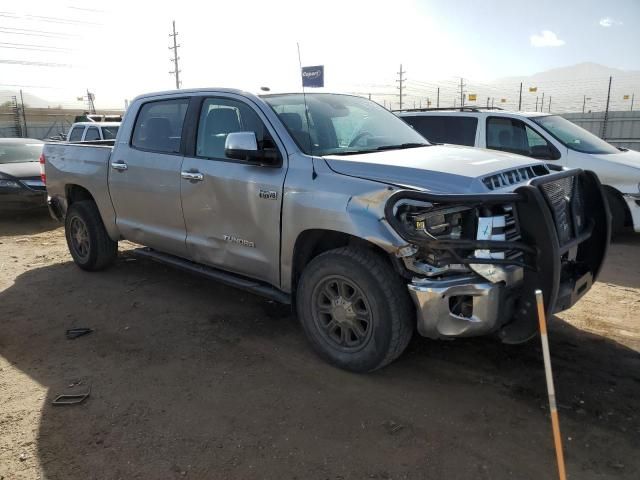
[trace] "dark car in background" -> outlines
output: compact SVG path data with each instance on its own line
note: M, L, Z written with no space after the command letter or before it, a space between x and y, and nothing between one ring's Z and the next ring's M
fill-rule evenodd
M41 140L20 138L0 138L0 213L11 213L46 208L46 187L41 175L39 160L44 144Z

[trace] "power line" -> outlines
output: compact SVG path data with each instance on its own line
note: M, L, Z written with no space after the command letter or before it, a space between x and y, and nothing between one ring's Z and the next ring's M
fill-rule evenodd
M47 62L43 62L22 60L0 59L0 64L9 64L27 66L31 66L54 67L72 67L72 64L66 64Z
M172 23L172 29L173 33L168 36L173 37L173 47L169 47L170 50L173 50L173 55L174 71L168 73L175 75L176 89L180 89L181 83L179 77L180 72L178 62L179 59L178 54L178 48L181 46L177 44L177 38L178 34L175 29L175 19Z

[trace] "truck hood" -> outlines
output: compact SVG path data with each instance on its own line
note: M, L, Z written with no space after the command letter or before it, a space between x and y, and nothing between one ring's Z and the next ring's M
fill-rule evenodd
M40 175L40 167L39 162L35 161L28 162L6 163L0 164L0 174L4 174L18 179L22 178L39 177Z
M574 151L569 151L569 165L572 167L595 171L602 184L610 186L623 193L637 193L640 180L640 152L629 150L617 153L609 154L588 154L578 153Z
M619 153L609 154L595 154L589 155L601 162L606 162L614 164L622 165L635 168L640 169L640 152L632 150L625 151L620 151Z
M323 157L332 170L341 174L417 189L448 193L483 193L489 191L481 180L487 175L498 172L543 163L523 156L490 150L448 145L435 145L424 147L368 153L347 156L333 155Z

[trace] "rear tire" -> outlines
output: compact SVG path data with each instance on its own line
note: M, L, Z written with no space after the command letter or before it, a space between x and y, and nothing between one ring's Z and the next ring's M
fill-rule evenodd
M74 261L82 270L95 271L104 269L115 262L117 255L117 243L110 238L107 233L96 205L92 200L83 200L74 203L69 207L65 220L65 234L69 250Z
M325 360L340 368L356 372L367 372L381 368L395 360L406 348L413 333L415 321L415 311L404 282L383 257L365 248L344 247L328 251L314 258L303 271L296 295L297 312L305 333L314 350Z

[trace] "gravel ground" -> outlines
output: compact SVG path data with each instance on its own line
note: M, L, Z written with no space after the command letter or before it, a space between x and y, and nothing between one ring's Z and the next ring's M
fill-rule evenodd
M436 342L416 337L400 360L373 375L353 375L328 366L313 355L287 307L132 256L122 244L118 265L104 272L91 274L74 267L67 251L62 230L44 215L18 219L0 218L0 479L168 479L172 478L249 479L539 479L555 478L555 463L539 342L508 347L491 338ZM578 305L551 321L550 336L562 430L570 479L640 479L640 236L629 235L612 246L601 279ZM50 403L61 392L81 393L91 388L91 397L80 406L54 407ZM67 341L65 329L85 326L96 330L87 336Z

